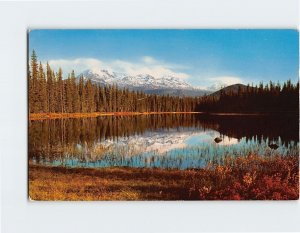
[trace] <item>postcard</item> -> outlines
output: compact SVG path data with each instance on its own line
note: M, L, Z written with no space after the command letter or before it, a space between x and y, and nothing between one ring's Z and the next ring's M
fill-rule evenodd
M94 200L295 200L299 198L299 84L298 31L285 29L214 30L194 29L136 29L51 30L47 28L28 31L28 141L29 199L42 201L51 200L81 201Z

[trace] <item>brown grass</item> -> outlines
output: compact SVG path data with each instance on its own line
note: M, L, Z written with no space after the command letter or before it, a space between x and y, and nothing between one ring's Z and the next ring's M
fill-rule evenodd
M290 199L294 200L299 199L299 161L298 157L283 157L279 156L272 158L264 158L257 156L250 155L246 157L240 157L234 160L228 159L224 166L212 166L205 169L181 170L154 169L148 168L80 168L49 167L29 164L29 195L32 200L242 200L285 200Z

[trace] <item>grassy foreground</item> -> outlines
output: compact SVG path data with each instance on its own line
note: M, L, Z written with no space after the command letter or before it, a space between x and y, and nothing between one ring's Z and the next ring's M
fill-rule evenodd
M299 199L299 161L298 157L292 156L284 158L280 156L266 158L250 155L246 157L240 157L233 160L229 158L224 166L211 166L205 169L178 170L172 169L128 168L79 168L49 167L29 164L29 195L32 200L244 200L285 200L290 199L294 200Z

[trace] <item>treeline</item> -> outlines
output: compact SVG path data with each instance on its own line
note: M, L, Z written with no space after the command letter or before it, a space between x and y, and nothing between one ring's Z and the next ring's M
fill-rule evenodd
M276 84L271 81L264 86L262 82L257 86L252 86L248 85L243 87L239 86L237 91L221 91L219 96L209 95L211 96L205 96L201 98L197 107L196 111L217 112L261 112L259 113L268 112L268 113L275 112L294 112L298 113L299 109L299 80L295 85L289 80L282 85L278 83Z
M147 94L137 91L131 91L127 89L119 89L116 85L108 86L102 86L93 83L88 79L84 81L84 77L76 78L74 71L71 72L66 79L63 79L63 72L61 68L55 73L47 62L45 69L41 63L38 63L35 51L33 51L30 62L30 68L28 69L29 89L29 113L77 113L100 112L206 112L298 112L299 106L299 82L292 84L290 80L281 85L271 82L265 85L261 83L257 86L251 86L239 87L237 91L228 92L222 91L219 96L211 95L200 97L179 97L164 95Z
M89 80L85 80L81 77L77 79L73 70L67 79L63 79L63 72L61 67L56 74L47 62L45 71L42 63L38 63L35 51L33 51L31 56L29 74L28 72L29 84L29 109L30 113L58 113L103 112L188 112L192 111L196 108L199 98L191 97L175 97L167 95L165 96L151 94L151 95L136 91L131 91L127 89L118 89L116 85L108 86L104 87L93 83Z

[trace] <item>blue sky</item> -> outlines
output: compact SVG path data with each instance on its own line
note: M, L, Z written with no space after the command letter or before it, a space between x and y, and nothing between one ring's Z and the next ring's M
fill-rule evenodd
M290 79L295 83L298 79L299 65L298 50L298 31L294 30L32 30L29 35L29 52L35 49L40 60L44 63L48 61L55 70L61 65L65 74L73 69L78 73L86 69L107 69L113 71L131 74L148 73L158 76L163 75L174 75L193 85L208 88L216 88L221 85L229 85L237 82L244 83L257 83L261 81L267 82L271 80L280 82Z

